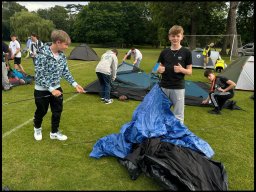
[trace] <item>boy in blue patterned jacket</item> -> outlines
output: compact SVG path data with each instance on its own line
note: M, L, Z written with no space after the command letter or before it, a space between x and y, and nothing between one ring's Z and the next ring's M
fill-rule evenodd
M35 58L35 86L34 95L35 99L36 109L34 116L34 138L37 140L42 140L42 128L41 126L43 119L47 112L50 103L52 113L50 139L66 140L67 136L60 133L59 129L59 125L62 111L63 107L63 102L62 89L60 85L60 81L63 76L72 86L76 88L77 92L82 93L84 92L84 89L79 85L75 81L70 72L67 65L67 61L63 51L68 48L68 46L71 42L69 35L65 31L59 30L54 30L51 34L52 43L43 45L39 51Z

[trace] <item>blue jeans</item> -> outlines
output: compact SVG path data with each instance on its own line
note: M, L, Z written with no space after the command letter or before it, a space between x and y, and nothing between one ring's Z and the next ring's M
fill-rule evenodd
M108 75L98 72L96 72L96 74L98 78L101 88L100 93L101 98L105 98L103 99L108 100L110 99L111 83L111 77L112 76Z

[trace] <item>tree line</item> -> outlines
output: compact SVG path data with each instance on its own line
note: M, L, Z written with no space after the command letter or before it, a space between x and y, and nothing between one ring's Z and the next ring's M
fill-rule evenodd
M16 33L21 41L25 41L32 32L37 33L42 41L50 41L50 33L54 28L64 30L69 33L73 42L85 42L91 44L101 44L106 46L125 47L136 45L151 45L155 47L168 46L169 42L167 38L168 31L171 26L175 24L183 26L185 33L187 46L193 49L198 46L204 46L209 42L213 41L222 48L223 53L226 53L226 49L230 47L233 40L233 35L240 35L242 43L254 42L254 1L220 1L209 2L211 1L165 2L150 1L148 2L131 1L111 2L89 2L88 5L79 5L69 4L65 7L57 6L47 9L38 9L37 11L30 12L24 7L15 2L2 1L2 35L4 40L10 40L10 33ZM211 35L226 35L224 39L221 36L217 37ZM235 46L237 46L237 36L235 36ZM196 35L209 35L203 38Z

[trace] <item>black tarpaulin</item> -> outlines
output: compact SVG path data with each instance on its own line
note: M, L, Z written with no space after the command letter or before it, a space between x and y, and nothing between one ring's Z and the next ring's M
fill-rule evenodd
M141 172L154 179L167 190L175 191L179 190L198 191L196 190L213 191L219 191L228 190L227 174L222 163L210 159L192 150L191 149L165 142L161 142L159 138L152 138L146 140L140 144L134 145L134 150L123 159L119 159L119 162L127 168L132 180L137 179Z

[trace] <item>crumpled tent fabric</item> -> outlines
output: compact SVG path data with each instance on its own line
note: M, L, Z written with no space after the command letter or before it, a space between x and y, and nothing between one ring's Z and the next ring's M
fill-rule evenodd
M150 90L155 84L159 82L159 77L155 74L150 73L150 74L145 73L144 71L137 67L131 64L124 62L123 62L118 66L117 71L117 75L115 80L111 84L111 97L119 98L121 95L125 95L128 99L132 99L142 101L144 97ZM99 93L101 90L100 85L98 80L96 80L91 83L85 86L84 89L87 93Z
M146 96L134 112L131 121L127 123L122 126L119 134L112 134L104 137L98 140L94 146L92 152L90 153L90 157L99 158L105 156L112 156L122 158L126 157L132 150L132 144L138 143L142 143L145 139L150 138L161 138L161 141L172 143L180 146L189 148L202 154L210 158L215 154L213 150L208 143L194 134L183 124L174 116L170 109L172 104L165 94L162 91L157 83Z
M181 147L173 144L160 141L160 138L152 138L148 139L134 147L133 152L129 154L123 159L119 159L119 162L127 168L131 179L136 180L143 171L147 176L152 178L162 185L164 189L175 191L200 191L220 191L227 190L228 188L227 174L222 163L210 159L188 148Z

